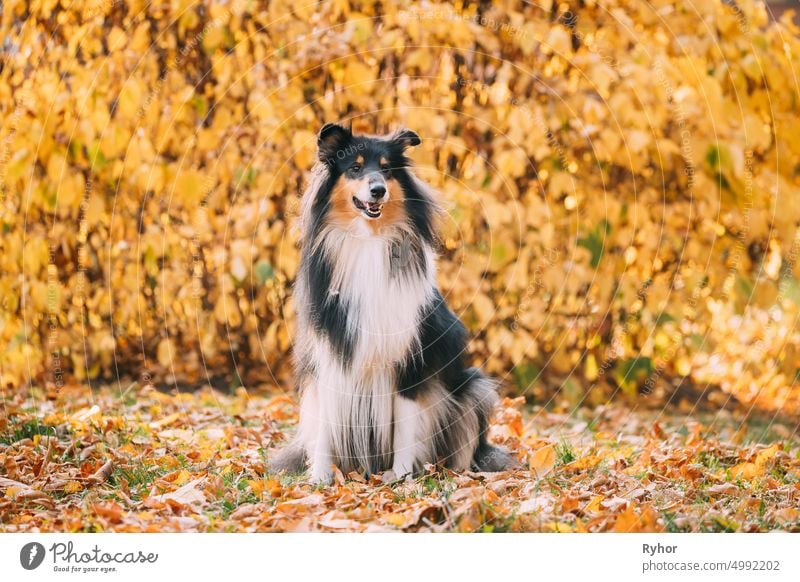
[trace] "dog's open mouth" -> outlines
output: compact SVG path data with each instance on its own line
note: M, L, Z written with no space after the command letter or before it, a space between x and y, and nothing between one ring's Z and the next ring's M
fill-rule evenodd
M354 196L352 199L355 206L358 209L368 218L374 219L380 217L382 212L383 204L376 202L371 202L365 203Z

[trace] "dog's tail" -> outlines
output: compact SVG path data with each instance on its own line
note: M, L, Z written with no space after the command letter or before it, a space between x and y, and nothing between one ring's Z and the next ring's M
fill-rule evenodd
M476 471L483 472L496 472L510 470L520 466L519 462L505 449L488 442L487 435L489 424L489 420L498 400L497 391L498 383L488 378L475 368L471 368L464 373L470 378L466 387L473 402L477 416L479 433L478 444L472 459L471 468Z
M490 444L483 435L482 436L472 462L473 470L480 472L497 472L509 470L519 467L520 463L504 448Z
M285 471L289 473L300 473L305 470L307 459L305 450L298 436L296 436L282 448L275 452L267 462L267 470L271 473L276 473L281 471Z

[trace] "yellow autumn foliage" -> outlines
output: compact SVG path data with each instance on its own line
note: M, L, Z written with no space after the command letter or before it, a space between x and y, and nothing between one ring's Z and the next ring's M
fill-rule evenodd
M349 120L359 131L382 132L405 124L424 139L413 154L421 175L440 191L447 207L439 283L473 335L471 357L515 391L545 403L554 393L570 405L601 402L617 393L665 395L686 386L719 388L749 404L797 412L799 266L796 260L800 219L800 93L796 76L800 47L797 29L788 18L772 24L758 1L604 0L524 3L257 2L253 0L92 0L88 2L6 0L0 19L3 62L0 71L0 375L4 386L130 376L154 382L202 382L232 373L246 385L289 385L293 315L291 285L299 262L294 226L299 194L314 159L316 130L326 121Z

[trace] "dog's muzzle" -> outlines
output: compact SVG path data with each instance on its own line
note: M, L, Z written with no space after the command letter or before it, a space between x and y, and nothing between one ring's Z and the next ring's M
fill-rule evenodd
M361 211L364 216L370 219L375 219L381 217L383 205L388 201L389 195L386 182L383 176L376 172L369 175L365 181L364 185L353 199L354 206Z

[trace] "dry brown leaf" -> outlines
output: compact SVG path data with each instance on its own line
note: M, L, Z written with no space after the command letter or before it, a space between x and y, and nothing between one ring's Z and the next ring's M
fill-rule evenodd
M147 501L151 503L164 503L171 502L181 506L188 506L196 508L206 503L206 497L201 488L206 481L206 477L200 477L180 487L174 491L149 497Z
M181 412L176 412L156 421L149 423L149 427L154 430L158 430L173 423L177 421L181 418L182 414Z
M88 483L97 484L103 483L108 480L112 473L114 469L114 463L113 459L108 459L97 471L87 478Z
M563 466L562 470L566 472L581 471L595 467L602 461L602 457L595 455L590 455L576 460Z
M535 451L529 458L529 464L531 475L535 478L541 479L552 471L556 462L556 454L554 445L548 445Z
M17 487L21 489L27 489L31 487L24 483L15 480L0 476L0 487Z
M99 516L107 519L115 523L121 522L126 511L117 503L113 501L107 501L100 503L95 503L92 507L95 514Z
M259 513L259 506L256 504L243 504L230 514L230 519L234 520L238 520L247 518L255 516Z
M714 485L707 489L708 493L713 494L736 495L740 493L739 488L735 485L731 483L724 483L720 484Z
M658 531L662 531L664 528L657 523L658 515L653 508L648 505L639 506L640 510L638 513L632 503L623 513L618 516L614 526L614 531L620 533L651 532Z

